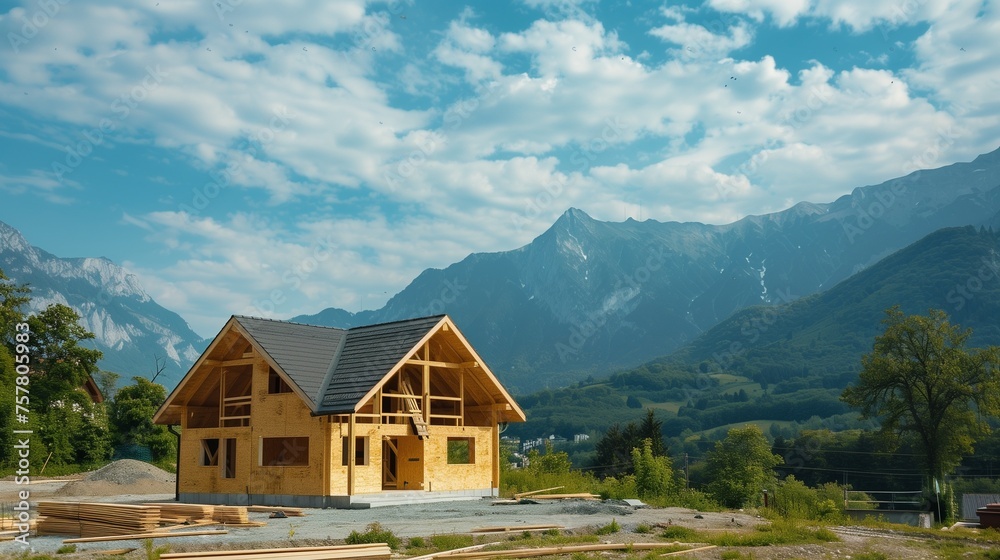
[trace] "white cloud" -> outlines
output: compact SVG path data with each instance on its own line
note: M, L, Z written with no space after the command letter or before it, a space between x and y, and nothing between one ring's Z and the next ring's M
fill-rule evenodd
M709 0L708 5L716 10L725 13L743 14L759 22L770 16L779 27L789 27L804 19L816 19L829 22L832 27L842 26L857 32L869 30L875 27L889 29L931 20L940 16L966 0L927 0L876 2L865 0Z

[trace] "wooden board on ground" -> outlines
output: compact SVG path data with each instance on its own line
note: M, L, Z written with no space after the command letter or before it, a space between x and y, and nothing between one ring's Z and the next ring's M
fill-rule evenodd
M678 546L679 543L610 543L607 544L573 545L525 549L483 551L453 554L448 556L449 559L478 559L501 558L522 558L553 555L573 554L579 552L593 552L613 550L655 550L661 548ZM697 550L706 550L715 546L697 548L669 553L675 555L688 553Z
M537 490L526 492L519 493L515 493L513 496L516 501L524 497L560 489L564 488L564 485L555 487Z
M298 547L246 550L206 551L200 552L169 553L159 556L163 560L187 560L191 559L214 560L254 560L277 559L300 560L325 560L359 558L366 558L387 560L391 555L391 550L386 543L372 543L356 545L337 545L313 547Z
M530 496L530 500L547 500L570 499L575 499L596 500L600 499L600 495L589 493L572 493L570 494L538 494Z
M200 531L176 532L154 532L126 535L105 536L101 537L78 538L64 539L63 544L91 542L103 542L121 540L138 540L158 538L172 538L190 536L219 535L228 534L228 530L198 530Z
M547 524L549 525L541 524L543 525L525 525L499 526L474 528L469 532L477 533L500 532L525 531L531 531L555 529L564 529L564 526Z

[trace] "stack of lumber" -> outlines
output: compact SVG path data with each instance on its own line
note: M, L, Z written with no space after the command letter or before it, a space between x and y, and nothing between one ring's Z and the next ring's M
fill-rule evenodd
M213 520L215 506L209 505L168 502L166 503L148 503L144 505L155 506L160 507L160 513L162 521L180 522L184 522L188 521L193 522L209 520Z
M341 545L245 550L236 550L172 553L167 553L160 556L161 560L189 560L193 559L212 560L264 560L276 558L291 560L332 560L362 558L368 558L378 560L388 560L391 555L391 548L386 543L373 543L375 544Z
M247 506L215 506L212 517L215 521L226 524L249 524L248 511Z
M38 505L39 521L37 527L38 534L65 534L83 537L96 537L150 532L156 530L160 521L160 507L154 506L102 503L81 503L41 501Z

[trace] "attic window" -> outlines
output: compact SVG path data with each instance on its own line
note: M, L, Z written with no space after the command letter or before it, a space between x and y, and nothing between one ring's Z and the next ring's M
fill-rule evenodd
M291 388L277 372L273 368L269 368L268 387L268 394L279 394L292 392Z

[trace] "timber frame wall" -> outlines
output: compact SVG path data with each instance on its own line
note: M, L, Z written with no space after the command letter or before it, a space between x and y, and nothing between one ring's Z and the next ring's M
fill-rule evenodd
M491 391L475 373L478 363L454 361L460 357L436 335L381 384L354 414L314 417L299 393L293 391L252 343L233 329L219 349L218 358L203 360L198 377L201 383L183 409L179 485L180 502L297 505L315 507L349 507L354 496L400 490L415 490L495 495L499 484L499 409L506 404L495 404ZM419 436L421 421L427 437Z

